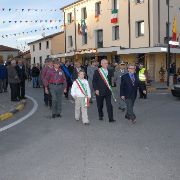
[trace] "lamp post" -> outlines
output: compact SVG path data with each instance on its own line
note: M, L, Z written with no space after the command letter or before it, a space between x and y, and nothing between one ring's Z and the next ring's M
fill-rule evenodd
M168 8L168 24L167 28L168 26L167 31L167 37L168 45L167 60L167 86L169 86L170 82L169 84L170 70L170 62L171 58L170 51L170 42L169 44L170 38L170 34L169 36L170 32L170 29L169 31L170 27L170 0L166 0L166 1Z

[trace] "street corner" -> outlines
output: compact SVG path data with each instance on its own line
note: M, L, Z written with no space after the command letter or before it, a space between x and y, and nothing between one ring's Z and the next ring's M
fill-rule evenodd
M0 121L4 121L11 118L17 113L23 110L24 109L27 102L26 100L23 100L16 105L15 106L14 108L4 113L0 114Z

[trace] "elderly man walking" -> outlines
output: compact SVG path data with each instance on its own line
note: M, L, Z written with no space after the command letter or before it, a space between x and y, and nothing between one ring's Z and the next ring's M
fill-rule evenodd
M129 66L128 64L128 74L123 75L121 80L120 93L120 97L126 102L127 110L125 117L127 119L131 122L134 123L136 123L136 116L133 109L134 108L134 104L137 96L137 92L139 85L139 80L135 72L135 66L130 64ZM144 88L143 93L146 94L146 90Z
M26 74L25 67L22 61L20 60L19 60L17 65L16 68L20 81L20 99L26 99L25 94L25 81L27 77Z
M60 62L56 59L52 62L54 63L54 67L48 70L48 71L45 78L45 90L46 94L47 94L51 93L52 97L52 118L61 117L62 107L62 96L65 91L66 93L67 82L66 84L66 79L64 73L60 67ZM48 88L49 86L49 90Z
M108 61L105 59L104 58L101 62L101 68L100 68L94 72L93 81L93 87L95 91L97 103L97 105L99 116L99 120L103 120L104 115L103 111L103 107L104 99L106 100L106 104L108 113L109 122L115 122L113 114L113 107L111 102L112 90L110 82L111 82L111 78L112 78L110 73L108 69Z
M16 61L14 60L12 60L11 63L12 64L7 67L8 73L8 81L10 85L11 93L11 101L20 101L19 94L20 90L19 92L20 86L20 80L18 74L16 70Z

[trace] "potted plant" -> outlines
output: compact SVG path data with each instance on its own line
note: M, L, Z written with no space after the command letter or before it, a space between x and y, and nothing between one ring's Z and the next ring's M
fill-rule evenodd
M164 67L162 65L159 71L160 79L161 84L162 83L165 82L165 77L166 71Z

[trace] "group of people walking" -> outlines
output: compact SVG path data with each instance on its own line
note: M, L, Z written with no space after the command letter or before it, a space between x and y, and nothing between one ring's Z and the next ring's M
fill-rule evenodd
M63 93L68 100L70 91L75 103L75 118L78 122L82 118L83 124L89 124L88 112L88 108L93 101L92 98L94 95L96 98L97 106L99 118L102 121L104 117L103 107L105 99L108 114L108 118L110 123L115 122L112 102L112 98L117 101L111 85L112 78L112 74L108 67L108 61L105 59L101 60L100 64L94 60L92 60L90 65L85 68L78 62L76 62L74 67L68 60L63 64L57 59L47 58L44 67L41 72L41 76L44 88L44 101L46 105L52 107L52 118L56 118L61 117L62 111L62 99ZM147 98L146 81L145 69L141 64L138 68L134 65L129 64L126 68L126 64L122 62L118 66L117 70L115 72L114 77L117 87L119 94L119 110L126 111L125 118L134 124L136 121L136 117L133 109L134 105L137 95L138 87L140 91L140 99L143 93L143 98ZM142 74L143 71L144 77Z
M5 66L3 61L0 62L0 93L5 92L7 92L8 83L10 85L11 93L11 101L19 101L26 98L25 95L25 83L26 77L25 66L24 66L22 61L20 59L17 63L15 60L11 60L11 62Z

